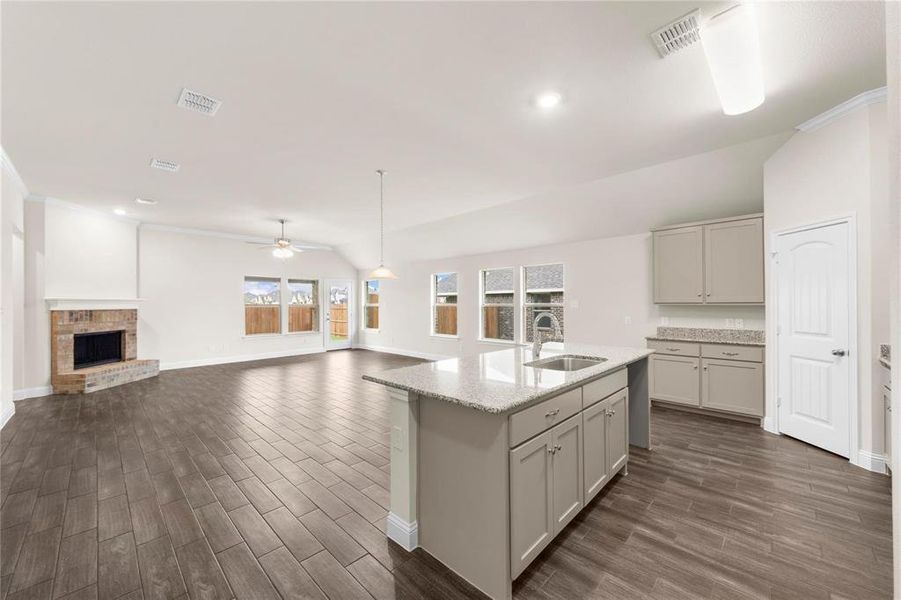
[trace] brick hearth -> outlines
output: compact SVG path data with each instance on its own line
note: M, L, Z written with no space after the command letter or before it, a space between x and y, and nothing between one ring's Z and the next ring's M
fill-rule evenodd
M137 342L137 309L104 310L51 310L51 382L55 393L87 393L154 376L159 373L159 361L152 359L136 360ZM123 361L74 370L74 334L122 331Z

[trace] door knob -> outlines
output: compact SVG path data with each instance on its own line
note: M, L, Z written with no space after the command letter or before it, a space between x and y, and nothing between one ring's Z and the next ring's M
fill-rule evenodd
M840 349L836 349L832 350L831 354L835 356L845 356L846 354L846 350Z

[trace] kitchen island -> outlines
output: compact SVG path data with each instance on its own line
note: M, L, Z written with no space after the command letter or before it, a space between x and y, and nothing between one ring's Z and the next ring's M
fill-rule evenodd
M512 582L616 473L627 469L629 444L650 448L650 405L648 397L648 349L548 343L537 358L530 347L517 346L493 352L427 363L363 376L367 380L388 386L391 399L391 441L390 512L387 524L387 536L408 550L421 547L491 598L511 599Z

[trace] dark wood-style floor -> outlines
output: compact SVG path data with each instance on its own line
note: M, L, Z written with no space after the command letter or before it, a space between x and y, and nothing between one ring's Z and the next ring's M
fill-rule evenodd
M446 599L479 597L473 589L422 551L407 554L383 536L388 500L387 392L360 379L361 372L412 364L416 360L364 351L344 351L322 355L165 372L157 378L86 396L45 398L19 402L15 416L0 433L0 570L3 598L320 598L413 598ZM850 466L846 461L793 440L769 435L756 427L663 410L654 410L654 452L634 449L628 477L618 477L516 582L515 596L522 599L741 598L888 598L891 594L890 496L888 479Z

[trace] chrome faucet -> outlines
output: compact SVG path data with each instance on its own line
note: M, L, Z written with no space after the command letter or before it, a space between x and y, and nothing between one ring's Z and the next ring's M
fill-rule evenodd
M539 320L546 316L550 318L553 326L554 338L552 341L562 341L563 335L558 318L552 312L544 311L535 316L533 323L533 342L532 349L533 359L538 359L543 345L543 332L550 331L550 327L538 327Z

